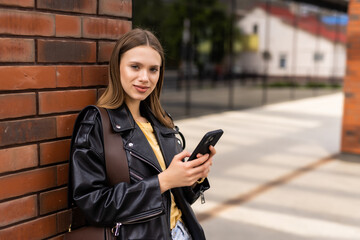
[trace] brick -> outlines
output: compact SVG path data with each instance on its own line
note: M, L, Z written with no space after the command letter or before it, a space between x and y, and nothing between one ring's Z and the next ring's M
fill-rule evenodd
M349 114L351 115L345 116L344 124L347 124L358 125L358 124L360 120L360 116L356 116ZM358 140L360 141L360 137Z
M132 16L132 0L120 0L122 1L116 0L99 0L99 14L100 14L125 17L131 18Z
M68 176L69 170L69 166L67 162L66 164L58 165L57 168L57 185L60 186L68 183L69 174Z
M348 61L359 61L360 51L360 44L359 40L360 34L356 34L358 35L350 37L348 39L348 51L347 53L348 57ZM357 27L358 29L358 26ZM357 40L354 40L355 39Z
M349 35L348 33L347 39L348 47L353 48L359 48L359 42L360 30L358 28L359 23L360 25L360 20L359 21L354 24L355 23L350 23L352 24L348 25L348 30L350 30ZM354 29L351 28L354 27ZM360 18L360 14L359 17Z
M342 135L341 148L341 152L344 152L356 154L360 154L360 147L359 143L360 135L360 126L356 125L346 124L344 126L343 124Z
M98 44L98 62L109 62L113 49L116 43L117 42L108 42L100 41Z
M56 80L55 67L49 66L0 66L0 90L16 90L31 89L52 88L56 87Z
M0 173L8 172L13 171L24 169L37 166L38 162L37 147L36 145L29 145L27 146L17 147L13 148L9 148L0 150Z
M351 92L352 96L355 92L359 92L360 90L360 81L354 80L345 80L343 88L343 90L345 93L349 93L350 94Z
M352 96L356 93L354 92L359 92L360 90L360 82L356 81L357 82L353 81L347 81L349 82L345 82L343 89L344 93L346 94L345 97L354 97Z
M360 104L359 96L353 94L351 98L349 98L345 99L345 105L347 110L351 110L354 111L355 109L355 112L360 110L359 102ZM359 123L360 125L360 122Z
M349 60L360 60L360 50L356 50L358 51L350 51L347 56Z
M81 37L81 18L77 16L58 15L57 14L55 18L56 20L56 36L63 37Z
M99 90L98 88L97 99L99 99L104 92L105 92L106 88L100 88Z
M41 143L40 146L40 164L43 165L51 164L65 161L69 160L70 143L70 139L58 141L53 142Z
M17 94L6 94L0 95L0 119L11 118L27 116L35 115L36 113L36 98L35 93L21 93Z
M341 152L344 153L356 154L360 154L360 148L358 147L350 147L344 146L343 148L342 146Z
M56 10L68 12L76 12L83 13L96 14L97 2L96 0L60 0L62 1L56 0L38 0L37 3L37 7L41 9Z
M88 86L107 85L108 83L108 66L84 66L82 69L82 75L83 77L82 82L82 86Z
M49 139L56 138L56 120L53 116L49 118L42 118L22 120L14 121L0 122L0 146L5 146L13 144L18 144Z
M0 230L0 239L24 239L28 240L45 239L56 234L57 233L56 224L56 215L55 214L41 218L36 219L32 221L27 222L7 228Z
M26 7L34 7L34 0L0 0L0 4L5 5L13 6Z
M55 32L55 17L51 14L36 12L21 11L5 9L0 9L0 33L4 34L25 35L29 35L33 36L37 35L42 36L54 36Z
M104 39L117 39L122 35L130 30L131 30L131 23L130 21L111 19L103 18L87 17L83 17L83 37L87 38Z
M348 9L348 14L360 14L360 8L359 4L352 1L350 1Z
M96 90L72 90L70 91L63 91L47 92L43 92L39 93L39 113L42 114L71 111L78 111L88 105L94 104L96 100Z
M33 39L26 39L4 38L0 38L0 62L34 62L35 58L35 44Z
M85 41L63 40L38 40L38 61L41 62L60 63L64 62L69 63L71 62L76 63L88 63L96 61L96 42Z
M64 235L60 235L52 238L47 239L49 240L64 240ZM62 231L63 232L66 230Z
M347 59L347 71L346 75L348 75L345 77L356 77L354 78L359 79L360 72L359 74L358 70L358 67L360 63L360 61L358 60L353 60Z
M28 171L18 173L4 176L0 178L0 186L2 186L0 189L0 200L18 196L39 191L48 189L56 186L57 182L57 170L56 165L52 167L44 168Z
M41 215L56 211L62 210L67 208L67 188L60 188L62 189L58 189L42 193L40 193L40 213Z
M56 71L57 83L57 87L79 87L81 86L82 78L82 71L80 66L57 66Z
M347 24L347 28L348 34L347 35L348 39L354 35L359 34L360 32L359 27L358 29L358 25L360 21L360 19L355 20L357 21L349 21L348 26ZM360 15L356 15L357 18L360 18Z
M70 115L57 116L56 118L57 132L57 137L64 137L71 136L73 131L74 124L77 117L77 114L72 114Z
M14 223L34 217L37 215L37 197L33 195L34 196L30 196L14 200L1 203L0 204L0 227L6 226Z
M64 210L66 211L62 211L58 213L57 214L57 224L58 232L64 232L68 230L69 226L71 223L71 210Z

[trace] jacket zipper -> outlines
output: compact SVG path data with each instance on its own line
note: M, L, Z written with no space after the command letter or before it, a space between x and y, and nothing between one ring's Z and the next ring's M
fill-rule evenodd
M200 187L200 192L201 204L204 204L205 202L204 188L202 184Z
M138 155L131 151L130 150L130 155L150 165L154 168L160 173L161 172L156 165L155 165L151 162L144 158ZM168 211L170 214L170 208L171 208L169 204L167 204ZM124 222L122 222L121 224L120 222L119 229L123 223L124 225ZM169 221L169 227L170 225L170 215L168 219ZM135 177L137 175L133 173ZM127 221L126 223L128 223Z
M205 199L204 192L203 190L200 190L201 204L204 204L205 203Z
M120 233L120 229L122 225L127 224L141 223L142 222L158 215L159 215L165 211L162 209L158 209L160 210L157 210L153 213L145 215L147 216L143 216L135 218L134 218L130 220L119 222L117 222L115 226L112 228L112 232L116 238Z
M117 236L115 237L119 236L120 228L122 224L123 223L116 223L115 227L111 228L113 229L111 230L114 235L115 236Z
M130 175L140 181L144 179L143 178L132 171L130 171Z
M142 161L150 165L154 168L160 173L162 171L158 169L158 167L151 162L140 156L131 151L130 150L130 155L132 155L132 156L137 158Z

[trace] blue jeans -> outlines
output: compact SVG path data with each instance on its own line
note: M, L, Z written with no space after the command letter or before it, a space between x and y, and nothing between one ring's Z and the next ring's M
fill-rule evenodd
M185 226L181 221L177 221L176 226L172 229L171 234L173 240L192 240L190 233L189 233L187 228Z

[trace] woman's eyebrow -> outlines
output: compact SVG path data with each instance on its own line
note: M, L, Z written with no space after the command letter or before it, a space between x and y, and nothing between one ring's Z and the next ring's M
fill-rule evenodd
M144 64L138 61L129 61L129 64L133 64L144 65ZM154 65L150 65L150 67L156 67L160 68L162 66L158 64L152 64Z

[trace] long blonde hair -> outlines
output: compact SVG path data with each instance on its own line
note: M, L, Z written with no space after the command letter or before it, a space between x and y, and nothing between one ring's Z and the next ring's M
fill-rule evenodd
M138 46L150 46L160 54L161 58L161 63L159 79L155 88L149 96L144 100L148 105L155 116L162 124L170 128L175 127L170 117L166 114L161 105L160 100L160 96L164 79L164 68L165 62L163 49L158 39L150 31L136 28L130 31L120 37L115 46L112 53L109 64L109 82L105 91L99 99L96 106L112 109L115 109L124 104L125 96L125 92L121 84L120 77L120 63L122 55L127 51Z

